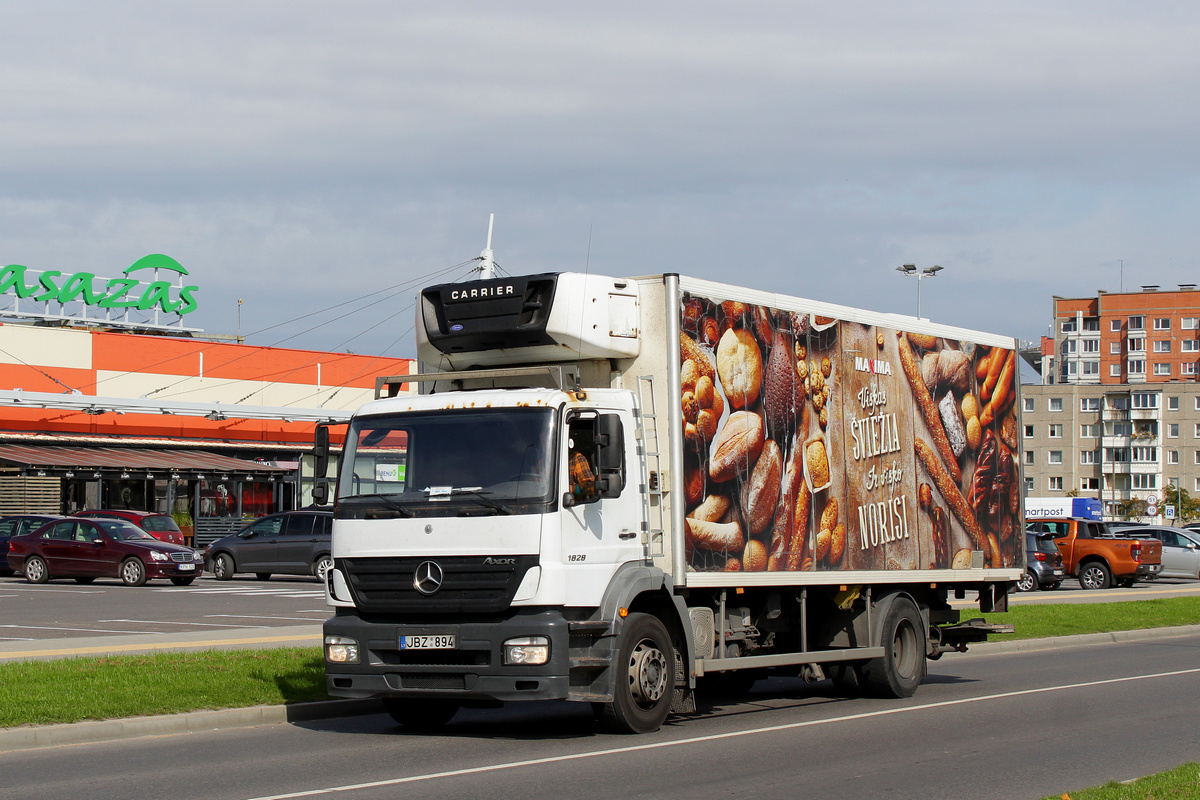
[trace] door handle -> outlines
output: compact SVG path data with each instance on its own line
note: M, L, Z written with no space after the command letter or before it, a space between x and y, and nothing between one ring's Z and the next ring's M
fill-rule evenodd
M633 531L627 529L622 531L619 535L619 539L630 539L636 537L637 533Z

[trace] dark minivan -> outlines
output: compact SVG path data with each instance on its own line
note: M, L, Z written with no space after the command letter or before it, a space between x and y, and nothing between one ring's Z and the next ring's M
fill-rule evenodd
M323 582L331 564L331 511L300 510L273 514L259 519L234 534L214 541L205 550L205 567L218 580L229 580L237 573L253 573L261 580L269 579L272 574L313 575Z

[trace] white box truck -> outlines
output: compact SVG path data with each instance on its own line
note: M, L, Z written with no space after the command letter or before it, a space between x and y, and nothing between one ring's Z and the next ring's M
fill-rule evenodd
M444 724L462 707L548 699L588 702L615 731L652 732L672 713L695 710L695 691L744 689L768 673L832 680L843 689L903 698L917 690L930 660L1012 627L961 621L947 598L971 596L983 611L1006 611L1006 594L1025 569L1015 402L1018 388L1014 339L669 274L629 278L559 272L434 286L421 292L416 327L422 374L379 378L375 400L357 410L346 430L336 482L333 559L325 586L335 613L323 626L328 693L346 698L379 698L399 724L428 728ZM329 430L318 432L318 476L330 457Z

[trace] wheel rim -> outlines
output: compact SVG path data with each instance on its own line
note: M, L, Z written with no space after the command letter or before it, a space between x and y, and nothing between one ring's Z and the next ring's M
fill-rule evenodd
M642 707L651 707L662 698L666 691L667 663L665 654L649 639L642 639L631 653L629 668L629 678L632 695L636 703Z
M1034 585L1034 579L1031 573L1025 572L1018 581L1018 588L1023 591L1031 591Z
M140 563L132 560L126 562L122 568L122 578L128 583L135 583L140 579L141 573Z
M44 565L39 559L33 559L26 564L25 571L28 578L32 581L37 581L41 579L43 575Z
M213 567L214 575L218 578L225 578L227 566L226 560L223 556L219 556L215 561Z
M317 564L316 575L321 581L325 581L328 573L332 566L332 560L326 557L319 560Z
M1088 588L1099 588L1103 582L1103 576L1099 569L1092 567L1087 567L1084 572L1084 581Z

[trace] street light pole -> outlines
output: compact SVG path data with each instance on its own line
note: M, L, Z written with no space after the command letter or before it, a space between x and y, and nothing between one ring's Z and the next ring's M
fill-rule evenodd
M917 279L917 318L921 318L921 290L920 283L923 278L936 276L935 275L944 268L938 265L925 268L919 271L915 265L911 264L905 264L896 268L896 270L907 276L915 276Z

